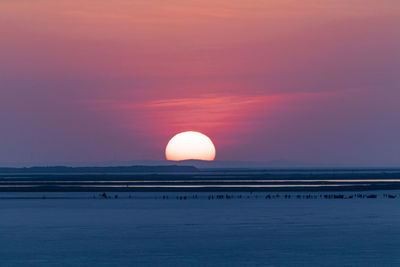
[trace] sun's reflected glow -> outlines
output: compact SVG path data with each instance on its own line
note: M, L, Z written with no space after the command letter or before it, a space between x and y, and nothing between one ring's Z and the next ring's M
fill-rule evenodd
M186 131L188 132L183 132L176 135L170 140L166 148L165 154L167 160L177 161L194 159L195 160L202 160L211 161L215 159L216 154L216 150L214 145L210 138L203 134L198 132L190 131Z

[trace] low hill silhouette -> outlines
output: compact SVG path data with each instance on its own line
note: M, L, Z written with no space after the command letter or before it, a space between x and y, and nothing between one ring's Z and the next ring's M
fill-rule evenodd
M127 166L105 167L77 167L57 166L39 167L17 168L0 168L0 173L135 173L139 172L154 173L182 172L195 172L199 171L196 167L190 166L167 165L165 166Z

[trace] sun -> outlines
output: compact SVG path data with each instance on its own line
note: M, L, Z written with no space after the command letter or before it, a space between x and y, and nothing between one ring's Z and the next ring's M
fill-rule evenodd
M216 154L216 150L214 145L210 138L203 134L199 132L191 131L187 131L178 134L173 137L168 143L166 147L165 154L167 160L177 161L186 160L197 160L214 161Z

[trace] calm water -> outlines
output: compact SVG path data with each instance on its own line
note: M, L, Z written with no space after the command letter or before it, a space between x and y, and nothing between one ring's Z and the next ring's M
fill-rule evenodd
M260 179L223 179L167 180L141 180L136 180L6 180L0 181L0 189L8 190L14 189L43 191L67 191L82 190L87 191L96 190L111 190L116 189L128 191L132 190L175 189L200 189L198 190L207 189L214 190L223 189L227 190L232 189L272 189L277 188L281 189L288 188L320 188L322 191L325 188L344 188L355 187L367 189L376 186L389 186L394 189L400 187L400 179L270 179L266 180Z
M187 191L238 191L243 190L250 191L311 190L356 190L360 191L367 190L377 190L400 189L400 169L362 169L346 170L336 169L332 170L320 169L298 170L237 170L223 171L217 170L201 171L190 173L85 173L6 173L0 174L0 191L42 191L54 192L93 191Z
M232 193L235 197L231 199L208 200L209 193L198 193L196 199L189 198L194 193L119 193L119 199L93 199L99 193L0 193L0 208L0 266L138 266L211 266L391 266L400 265L399 249L400 245L400 198L391 199L383 198L385 192L369 192L379 196L375 199L264 199L265 194ZM176 200L181 195L189 196L187 200ZM398 197L400 191L389 191ZM347 195L358 194L347 191ZM162 199L165 195L169 196L168 200Z

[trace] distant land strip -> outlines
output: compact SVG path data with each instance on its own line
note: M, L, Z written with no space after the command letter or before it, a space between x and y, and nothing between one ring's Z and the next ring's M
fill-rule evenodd
M103 167L75 167L59 166L39 167L17 168L0 168L0 173L7 174L12 174L16 173L21 174L44 173L135 173L139 172L148 173L182 172L197 172L200 170L193 166L187 166L167 165L165 166L137 166Z

